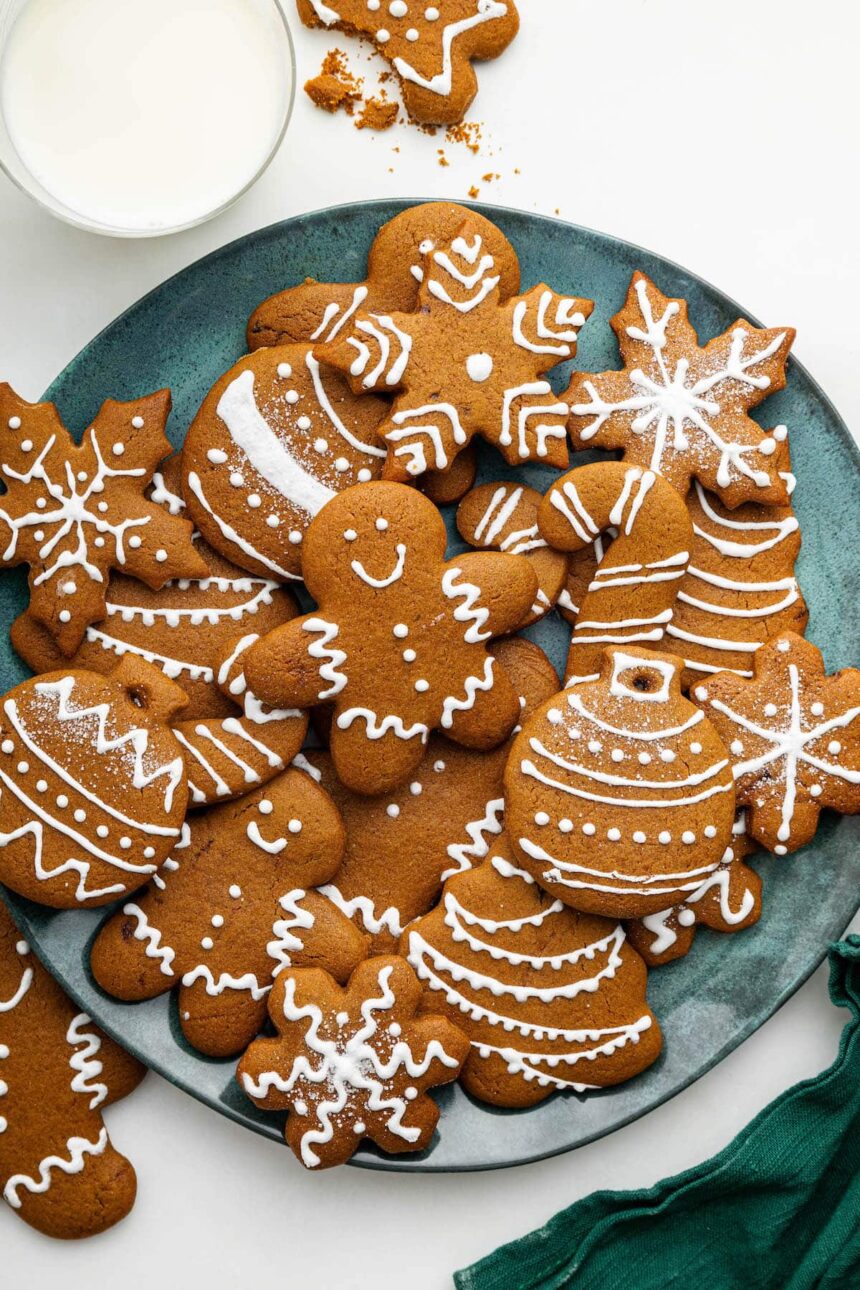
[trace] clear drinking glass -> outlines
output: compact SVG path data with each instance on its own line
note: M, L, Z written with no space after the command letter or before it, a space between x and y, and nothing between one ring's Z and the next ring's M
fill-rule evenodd
M171 226L141 227L124 227L102 222L70 207L44 187L22 160L11 139L3 115L0 97L0 167L18 188L55 216L79 228L108 236L137 238L159 236L184 230L205 222L227 209L254 185L267 169L281 145L291 117L294 104L296 75L295 53L291 32L281 0L244 0L275 16L279 38L283 41L284 94L285 107L282 121L267 156L252 177L226 199L194 218ZM14 22L30 0L0 0L0 70Z

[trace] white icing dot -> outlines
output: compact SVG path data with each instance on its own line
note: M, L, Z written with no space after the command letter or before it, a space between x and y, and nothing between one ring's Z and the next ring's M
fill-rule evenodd
M783 855L787 854L787 847L781 844L777 844L774 848L774 852L779 855Z
M827 750L829 754L836 755L841 751L842 746L840 742L836 740L828 742Z
M534 816L535 823L539 826L545 826L549 824L550 818L549 814L544 811L538 811Z
M773 438L779 442L783 442L787 437L787 427L784 425L779 425L771 431Z
M257 494L253 493L248 495L247 499L247 503L250 508L255 509L259 508L262 503L262 498Z
M418 1090L413 1086L409 1086L404 1091L404 1095L406 1099L411 1101L416 1099L418 1096Z
M99 536L94 539L94 546L100 548L104 547L105 543L105 538Z
M423 790L421 783L417 781L415 781L410 784L410 792L413 796L417 796L421 794Z
M21 939L16 942L16 951L19 956L27 955L30 951L29 943L25 940Z
M225 921L223 916L219 914L212 915L211 921L212 927L219 928L223 927Z
M775 716L778 710L777 705L771 702L767 702L764 707L764 711L765 715L770 717Z
M380 4L381 0L367 0L367 6L368 10L372 11L376 11L380 8Z
M303 534L297 530L291 530L289 534L289 542L293 545L298 545L302 543L303 539Z
M13 416L9 418L8 425L11 430L16 430L20 429L21 425L21 418L17 416Z
M570 819L565 817L559 820L558 825L559 830L563 833L570 833L574 827L573 823Z
M284 362L278 364L277 375L283 379L289 378L292 374L291 364Z
M113 445L112 451L115 456L119 457L123 455L125 450L124 444L120 443L117 443Z
M717 834L717 828L712 825L707 825L704 829L704 833L705 837L710 838L714 838Z
M17 772L22 775L28 774L29 769L29 763L24 760L17 763Z
M45 535L43 530L39 529L34 531L34 538L37 542L41 542L43 540Z
M424 16L427 21L437 21L439 17L439 12L438 8L432 6L425 9Z
M382 44L387 43L390 38L390 32L385 28L380 28L376 33L375 39Z
M677 916L677 920L680 926L687 927L692 926L696 921L696 915L694 911L688 908L684 908L679 911Z
M759 446L759 451L762 455L771 456L777 449L777 444L775 439L771 437L768 437L763 440Z
M77 472L77 478L78 482L84 483L87 479L87 475L86 471L81 471Z
M553 725L559 725L563 720L563 714L559 709L553 708L548 711L547 716L548 721Z
M620 762L624 760L625 755L622 749L613 749L610 754L613 762Z
M298 818L293 818L288 823L288 831L292 834L299 834L302 830L302 823Z
M297 424L299 429L306 431L311 428L311 418L304 414L298 417Z
M357 538L357 532L353 529L346 529L343 534L344 539L349 542L355 541Z
M489 353L481 352L470 355L466 360L466 367L469 378L476 383L482 383L489 379L493 370L493 360Z
M416 681L414 685L415 690L420 693L426 692L430 687L430 682L423 678Z
M166 562L168 558L168 553L165 549L161 548L156 551L155 556L156 561L160 563Z
M237 488L243 486L244 482L244 476L239 472L232 472L229 477L229 481L232 486Z
M270 514L266 519L267 526L273 529L277 528L280 523L279 517L274 514Z
M240 898L242 894L242 891L240 886L236 884L231 884L228 890L228 893L231 898L236 899Z
M361 470L358 473L358 482L361 484L369 484L373 476L373 471L367 469L367 466L362 466Z
M417 654L415 650L410 648L403 651L402 656L405 662L410 663L414 662L417 658Z
M612 827L607 832L607 838L611 841L618 841L621 837L621 831L616 827Z
M375 522L375 526L377 530L381 532L387 530L389 526L388 520L383 517L379 517Z
M682 843L689 845L695 844L696 838L696 834L689 830L682 833L681 838Z
M596 831L596 827L592 822L587 822L582 825L582 832L587 836L593 836Z
M60 622L64 623L68 623L71 619L72 616L70 611L65 609L59 612L59 618Z
M394 625L392 630L395 637L399 639L403 639L407 637L409 633L409 630L406 624L399 623Z
M703 688L698 688L695 693L697 698L704 701L708 699L708 693L707 689Z
M293 1102L293 1109L295 1113L301 1116L307 1115L308 1111L307 1103L300 1099L298 1099Z
M86 812L83 808L79 808L74 811L73 817L77 823L83 823L86 819Z
M144 424L144 419L139 415L135 415L132 419L131 423L134 428L139 429L143 428Z
M651 760L651 756L646 752L639 752L637 759L639 763L644 766L650 764Z
M590 740L587 746L588 746L589 751L596 754L600 752L602 746L600 742L596 740Z
M366 1126L364 1122L359 1120L354 1123L353 1127L353 1131L358 1137L366 1133Z
M743 753L743 743L738 739L731 741L730 750L733 755L738 756Z
M200 941L201 947L205 950L210 950L214 947L214 942L212 938L207 936Z
M336 1016L336 1021L339 1026L344 1026L348 1024L349 1020L349 1013L345 1011L340 1011Z
M815 798L821 796L823 790L821 784L814 784L810 786L809 792L811 796Z
M395 1021L388 1026L388 1032L392 1037L396 1038L400 1037L402 1030L400 1024Z
M219 465L227 462L227 454L223 450L212 448L207 451L207 459L213 464Z
M328 441L322 437L318 437L314 442L314 447L316 451L322 454L328 450Z
M154 847L150 846L146 846L144 849L143 854L146 859L151 859L155 857L156 852Z
M694 754L700 754L702 751L702 747L701 743L697 742L692 742L690 745L690 752Z
M810 710L813 715L820 716L824 714L824 707L823 702L817 701L810 704Z
M56 799L57 808L64 809L69 805L69 799L67 795L63 794L59 794Z
M132 845L132 841L130 837L125 836L120 839L119 845L122 849L126 850L130 849Z
M270 815L274 809L273 803L268 799L262 799L257 806L261 815Z
M26 439L21 442L20 446L22 451L26 452L30 452L33 447L33 443L31 439Z
M389 7L389 11L394 17L401 18L407 14L408 10L408 6L405 0L391 0Z
M43 779L39 779L36 784L36 788L38 792L43 793L47 791L48 787L47 781Z
M634 842L639 843L645 843L646 839L646 834L641 831L635 831L632 836Z
M446 764L443 760L439 760L434 763L433 770L438 773L444 772Z
M289 389L284 397L289 404L296 404L299 400L299 395L297 391L293 389Z
M671 843L671 833L665 830L660 832L658 836L658 840L660 843L665 845Z
M676 755L671 749L662 749L659 754L660 760L666 763L674 762Z
M39 497L36 502L37 508L42 509L46 508L47 502L44 497Z
M3 753L10 754L14 751L15 746L12 740L8 739L4 739L0 747Z
M790 647L790 642L786 640L779 640L776 647L778 651L784 653L789 651Z
M103 514L107 512L109 508L108 503L104 501L100 501L97 505L98 511Z
M405 34L408 41L413 42L417 42L419 38L419 31L415 28L408 28Z
M395 803L391 803L386 809L387 814L390 818L395 819L400 815L400 807Z
M96 831L98 837L105 838L109 835L109 830L108 826L104 825L98 825Z
M343 473L349 470L350 464L348 460L344 457L338 457L334 463L335 470L340 473Z

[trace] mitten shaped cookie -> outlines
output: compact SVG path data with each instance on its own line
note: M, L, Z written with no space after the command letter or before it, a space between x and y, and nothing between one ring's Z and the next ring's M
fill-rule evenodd
M593 374L576 372L565 397L571 405L571 437L576 447L622 449L624 462L660 473L684 495L694 477L730 508L748 500L770 505L788 505L788 491L778 469L778 440L749 418L748 412L785 385L785 365L795 333L791 328L759 329L742 319L702 347L687 315L687 301L668 298L640 271L632 277L625 305L611 321L625 365L623 370Z
M209 1056L228 1056L245 1048L263 1024L272 978L294 962L328 967L343 980L366 952L366 938L323 897L306 890L330 879L343 854L344 834L340 818L328 795L306 775L290 769L266 787L239 800L191 818L187 840L147 888L107 921L92 946L90 966L99 985L114 996L131 1002L154 997L179 985L179 1020L188 1042Z
M527 557L538 579L538 594L521 627L528 626L544 617L555 605L566 581L568 565L565 555L550 548L538 530L537 517L542 495L535 490L513 482L483 484L471 490L463 499L458 507L456 523L461 536L474 547L495 550Z
M531 460L562 468L568 461L565 429L568 407L555 396L543 373L575 353L578 334L594 306L592 301L560 296L542 283L525 295L502 300L499 272L493 255L485 249L482 232L468 218L449 243L424 245L417 312L382 315L358 311L335 339L315 346L314 355L349 375L354 391L383 391L397 394L392 409L376 431L389 447L384 478L405 482L431 469L444 470L477 434L495 445L512 466Z
M32 1226L52 1237L70 1239L99 1234L126 1216L135 1201L136 1179L131 1163L111 1146L101 1109L129 1094L142 1079L146 1069L104 1035L84 1013L80 1013L36 959L0 901L0 1186L7 1204Z
M339 777L350 790L373 796L388 792L407 780L419 765L431 730L438 729L463 746L488 749L505 740L517 719L520 705L513 687L486 649L489 639L515 629L536 597L537 582L529 563L520 557L491 553L467 554L445 563L446 531L434 504L412 489L397 484L375 483L349 490L329 503L310 526L304 545L303 574L319 611L288 623L252 646L245 656L244 672L252 692L267 704L286 707L334 704L330 751Z
M731 755L739 805L747 807L747 826L751 837L780 856L796 850L813 839L822 807L844 814L860 813L860 670L849 668L827 676L819 649L789 632L759 649L753 657L754 676L749 680L724 671L695 686L690 695L713 722Z
M615 646L606 650L600 676L580 682L545 703L526 721L513 746L505 775L506 827L518 862L550 893L579 910L621 918L639 918L681 901L719 867L731 838L736 798L729 756L710 720L680 693L681 660L667 654L633 654Z
M502 781L510 743L485 753L463 748L436 734L429 741L425 756L409 783L382 798L370 798L350 791L339 782L330 754L310 749L302 761L309 773L315 774L340 810L346 829L346 846L341 866L322 892L362 930L371 935L372 953L394 953L405 926L436 904L444 878L479 862L500 830L504 805ZM541 649L523 638L513 637L494 644L496 659L513 684L521 702L521 720L558 690L558 677Z
M600 670L604 648L611 643L658 648L671 622L680 583L687 566L694 531L682 496L665 480L652 471L618 462L600 462L576 468L552 486L541 502L536 516L540 533L556 551L568 552L591 551L596 538L610 529L618 534L608 545L578 606L566 671L566 679L592 677Z
M469 1051L469 1041L460 1029L441 1016L415 1014L421 1001L421 987L411 967L399 957L375 957L360 964L342 990L327 972L310 969L290 970L277 979L268 1007L278 1037L257 1039L240 1061L237 1076L244 1091L262 1110L289 1110L285 1133L288 1145L308 1169L346 1163L365 1137L390 1154L421 1150L429 1145L440 1111L427 1090L455 1080Z
M741 811L733 829L732 840L719 865L682 903L626 924L627 938L649 967L656 967L685 956L691 950L698 926L704 926L724 934L745 930L758 922L761 915L762 879L743 861L757 849L746 832L745 814Z
M460 1080L473 1096L502 1107L532 1106L558 1090L578 1091L618 1084L638 1074L655 1060L663 1044L660 1029L645 1000L646 970L643 961L627 942L621 924L575 911L543 892L529 875L514 864L505 837L494 840L490 857L476 869L448 879L440 905L405 932L402 947L427 992L426 1009L448 1016L468 1035L472 1047Z
M159 462L172 450L163 430L172 402L168 390L128 403L106 401L78 447L74 444L53 403L30 404L17 396L7 384L0 385L0 470L6 489L0 507L0 527L8 536L0 557L0 567L29 564L30 615L50 632L64 656L71 656L80 645L88 626L105 618L109 570L117 567L156 590L175 577L206 577L206 565L191 543L191 523L144 496Z
M184 693L155 667L129 655L108 678L82 670L51 673L14 687L0 702L0 880L16 892L54 909L102 905L137 887L160 867L179 837L189 795L182 751L168 726L186 702Z
M189 429L182 452L183 492L193 521L210 544L235 563L253 572L289 580L301 577L301 544L309 522L323 505L346 487L380 477L387 452L375 435L387 409L381 399L358 399L340 374L320 367L307 344L260 350L238 361L211 389Z
M429 125L449 125L462 121L477 92L478 84L471 60L489 60L501 54L518 33L519 21L515 0L445 0L441 6L407 5L404 0L393 0L381 14L379 4L372 0L297 0L299 15L306 26L328 28L366 37L391 65L400 80L405 108L414 121Z

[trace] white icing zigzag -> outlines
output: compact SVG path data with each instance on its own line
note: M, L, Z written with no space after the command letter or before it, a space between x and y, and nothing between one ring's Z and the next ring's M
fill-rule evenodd
M101 1048L101 1039L97 1034L86 1028L92 1026L92 1019L85 1013L80 1013L70 1022L66 1035L66 1042L74 1048L84 1045L80 1050L73 1053L69 1059L69 1066L75 1073L71 1082L73 1092L90 1095L89 1108L93 1110L106 1100L108 1095L108 1088L99 1078L103 1073L103 1066L97 1055Z
M7 1182L3 1192L4 1198L11 1207L17 1210L21 1208L23 1202L19 1194L22 1188L32 1194L45 1194L52 1184L52 1173L56 1171L69 1175L76 1175L84 1170L87 1157L101 1155L108 1145L107 1131L103 1126L96 1142L91 1142L82 1137L71 1137L66 1144L67 1159L56 1155L47 1157L39 1163L37 1178L22 1174L13 1175Z

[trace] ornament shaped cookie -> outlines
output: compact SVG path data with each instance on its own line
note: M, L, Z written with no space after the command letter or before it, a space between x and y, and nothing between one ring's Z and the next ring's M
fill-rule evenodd
M239 1062L237 1077L245 1093L263 1110L289 1110L284 1137L298 1159L310 1170L346 1163L365 1137L388 1153L418 1152L429 1145L440 1113L428 1090L456 1079L470 1048L468 1038L442 1016L417 1015L422 989L411 967L400 957L371 957L358 966L344 989L326 972L316 969L290 970L277 979L269 1001L269 1012L278 1037L257 1039Z
M494 841L490 858L474 870L450 878L438 907L404 933L402 947L427 993L426 1008L450 1017L468 1036L472 1047L460 1077L468 1092L481 1100L507 1107L531 1107L558 1090L580 1091L622 1083L654 1062L663 1044L660 1029L645 1000L646 969L639 955L627 943L623 927L613 921L574 911L541 890L531 876L513 863L505 837Z
M456 523L461 536L472 546L526 556L538 578L538 594L521 627L525 627L543 618L555 605L567 579L568 563L566 556L551 549L538 531L537 516L542 495L537 491L514 482L482 484L470 491L458 506Z
M358 400L340 374L321 367L307 344L259 350L243 358L215 383L189 428L182 454L183 492L191 517L210 545L243 568L267 577L297 581L301 576L301 545L309 522L325 504L345 488L380 477L387 452L375 434L387 408L379 399Z
M457 235L448 242L424 244L417 312L381 315L359 310L334 340L315 346L314 355L348 374L355 392L389 392L396 396L390 412L376 430L388 446L384 477L406 483L430 469L444 470L476 435L495 445L511 466L537 460L554 467L565 467L569 458L566 441L567 404L558 399L543 374L575 353L578 335L593 307L592 301L561 296L542 283L524 295L502 299L499 271L477 225L467 217Z
M757 923L761 915L761 878L743 861L757 849L746 833L745 814L741 811L733 829L733 835L720 864L684 902L626 924L628 940L650 967L656 967L685 956L691 950L699 925L723 933L741 932Z
M136 1177L131 1163L110 1144L101 1109L129 1094L142 1079L146 1068L111 1041L69 1000L31 952L0 901L0 1188L7 1204L25 1221L46 1235L66 1240L99 1234L127 1216L136 1198Z
M330 747L337 774L348 789L375 797L409 780L419 764L432 729L467 747L490 749L509 736L519 713L518 697L508 677L497 668L487 648L490 638L515 630L535 598L538 584L529 563L520 557L494 553L470 553L445 562L446 530L437 508L414 489L380 481L339 494L312 522L304 542L303 573L319 609L276 630L246 651L243 670L253 694L272 706L306 708L322 702L334 704Z
M597 537L611 529L618 534L607 546L580 603L571 642L565 678L593 677L600 669L606 645L620 644L658 648L669 629L680 584L688 564L693 531L683 498L666 480L648 470L618 462L599 462L573 469L549 489L538 510L539 533L559 552L591 551Z
M791 506L767 506L751 502L729 511L696 481L686 501L694 529L689 567L680 587L673 622L667 629L673 648L685 656L684 686L690 686L712 674L726 669L750 678L755 651L772 639L788 631L803 635L809 615L794 571L801 544L800 528ZM795 480L787 468L783 475L791 492ZM772 433L778 438L785 428L777 427Z
M754 839L779 856L795 851L813 839L822 807L844 814L860 813L860 670L848 668L827 676L819 649L789 632L759 649L753 657L754 676L749 680L725 671L698 684L690 694L711 720L730 751L739 805L746 807L748 832Z
M502 54L520 29L516 0L446 0L438 7L399 0L381 6L373 0L297 0L299 14L304 25L338 30L368 38L391 65L399 78L406 110L414 121L427 125L451 125L462 121L476 94L478 82L471 60L488 60Z
M134 578L115 572L110 576L104 621L88 627L81 645L68 661L69 665L107 675L114 670L122 656L132 653L157 666L187 692L188 704L182 713L184 722L235 715L235 703L217 687L215 664L226 643L245 632L265 633L296 615L298 609L290 593L273 579L250 575L223 557L197 536L194 546L208 568L207 577L175 579L156 592ZM55 670L66 664L51 634L24 611L11 626L13 648L35 673ZM176 515L184 511L184 503L175 490L179 487L179 458L171 458L154 477L150 496Z
M294 963L327 966L342 981L366 954L367 939L323 897L309 890L332 876L340 861L344 843L343 825L329 797L306 775L290 769L269 785L238 801L190 818L188 834L159 874L104 925L91 950L91 967L97 983L112 996L130 1001L153 998L179 986L179 1020L188 1042L209 1056L225 1056L242 1051L262 1027L273 978Z
M625 365L623 370L592 374L576 372L565 396L571 406L571 437L576 447L622 449L624 461L661 474L684 495L694 477L731 508L748 501L777 505L788 504L788 492L778 470L778 440L749 418L748 412L785 385L785 365L795 333L791 328L759 329L742 319L702 347L687 315L687 301L668 298L640 271L632 276L625 305L611 321Z
M106 400L79 446L74 444L53 403L31 404L18 397L8 385L0 383L0 474L6 490L0 500L0 532L5 534L0 567L29 564L30 616L51 633L64 657L76 653L88 626L105 618L109 570L117 568L158 590L174 577L206 577L206 565L191 543L191 524L144 496L157 465L172 450L163 432L171 403L169 390L127 403Z
M599 677L576 683L540 707L524 724L513 745L505 776L506 826L518 862L552 895L582 911L622 918L639 918L682 901L718 869L731 838L736 803L730 758L710 720L680 693L681 660L668 654L636 654L614 646L606 650Z
M56 909L103 905L140 886L160 867L179 838L189 796L181 748L168 727L186 701L182 690L147 662L127 656L109 678L83 671L52 672L14 687L0 702L0 881L23 896Z
M329 753L308 749L301 762L329 793L341 813L346 829L346 846L341 866L321 891L371 939L372 953L394 953L406 925L436 904L445 877L478 863L486 855L492 840L501 830L504 805L502 782L510 745L506 743L488 753L462 748L436 734L429 741L425 755L409 783L382 798L370 798L346 789L339 781ZM542 651L530 641L515 637L494 644L495 657L514 685L525 716L558 689L558 676Z

